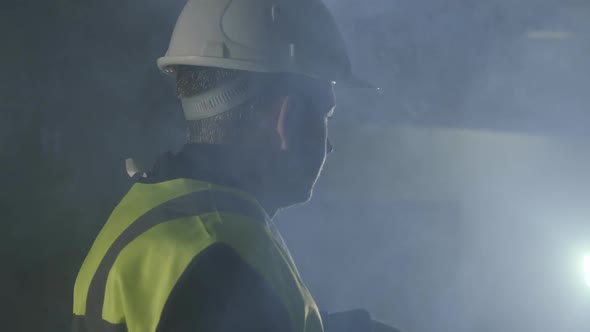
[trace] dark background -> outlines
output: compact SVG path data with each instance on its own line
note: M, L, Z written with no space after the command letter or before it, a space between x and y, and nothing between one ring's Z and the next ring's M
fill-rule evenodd
M163 124L176 124L182 132L182 116L179 108L169 107L174 101L173 82L160 74L154 65L156 57L164 52L178 12L183 4L179 1L169 1L165 3L137 1L3 1L1 18L3 68L1 82L0 140L1 146L0 185L1 252L3 264L1 276L2 308L0 315L4 330L23 331L60 331L69 330L73 285L77 271L96 234L113 206L131 183L125 172L124 159L131 156L140 156L148 150L154 159L173 136Z
M588 246L587 180L590 90L590 8L586 1L349 0L327 1L342 28L358 73L382 87L382 92L338 90L339 106L334 124L336 152L311 204L281 213L278 219L302 272L321 306L330 310L367 307L381 319L411 331L589 331L587 290L573 285L578 279L555 271L572 267L561 263ZM2 1L0 26L2 71L0 89L0 253L2 260L0 322L6 331L62 331L68 329L73 285L79 267L93 239L113 207L131 184L124 170L124 160L132 156L148 166L163 151L176 150L183 142L182 114L174 96L174 82L157 71L155 59L164 54L175 20L185 2L148 0L44 1Z

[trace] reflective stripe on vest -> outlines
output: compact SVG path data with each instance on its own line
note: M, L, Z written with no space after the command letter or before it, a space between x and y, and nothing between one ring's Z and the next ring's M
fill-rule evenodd
M241 256L243 260L259 272L280 297L288 311L294 331L321 332L322 328L316 305L304 285L287 251L274 236L265 220L266 215L253 198L245 193L232 189L194 180L180 179L156 184L136 184L116 208L96 240L80 272L75 286L73 328L77 331L155 331L168 296L190 261L210 245L221 242L230 246ZM144 201L152 203L150 208ZM134 215L133 220L126 219Z

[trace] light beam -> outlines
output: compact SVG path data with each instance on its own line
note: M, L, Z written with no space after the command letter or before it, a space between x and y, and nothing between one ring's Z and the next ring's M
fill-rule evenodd
M585 255L584 258L584 267L585 279L586 283L590 288L590 255Z

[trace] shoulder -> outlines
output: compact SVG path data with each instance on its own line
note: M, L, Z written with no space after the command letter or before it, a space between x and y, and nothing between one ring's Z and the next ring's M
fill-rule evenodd
M123 247L116 260L110 273L114 280L120 280L130 287L136 287L150 289L155 285L167 284L166 288L171 289L181 277L194 258L209 247L218 242L204 228L198 217L187 217L167 221L157 224L139 235Z
M290 318L280 298L260 274L242 259L238 253L229 245L222 243L215 243L196 256L188 266L172 291L164 309L160 323L161 331L185 331L199 329L210 331L235 331L239 330L252 331L290 331Z

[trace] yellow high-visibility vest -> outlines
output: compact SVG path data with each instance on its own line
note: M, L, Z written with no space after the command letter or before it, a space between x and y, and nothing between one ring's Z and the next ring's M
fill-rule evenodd
M74 289L74 331L119 331L142 332L155 331L159 323L163 309L174 287L189 264L203 251L214 244L224 244L232 248L242 260L257 272L279 297L288 314L293 332L323 332L319 311L312 297L302 281L290 255L280 238L273 231L266 215L253 197L244 192L230 188L190 179L176 179L153 184L136 183L114 210L96 239L79 272Z

